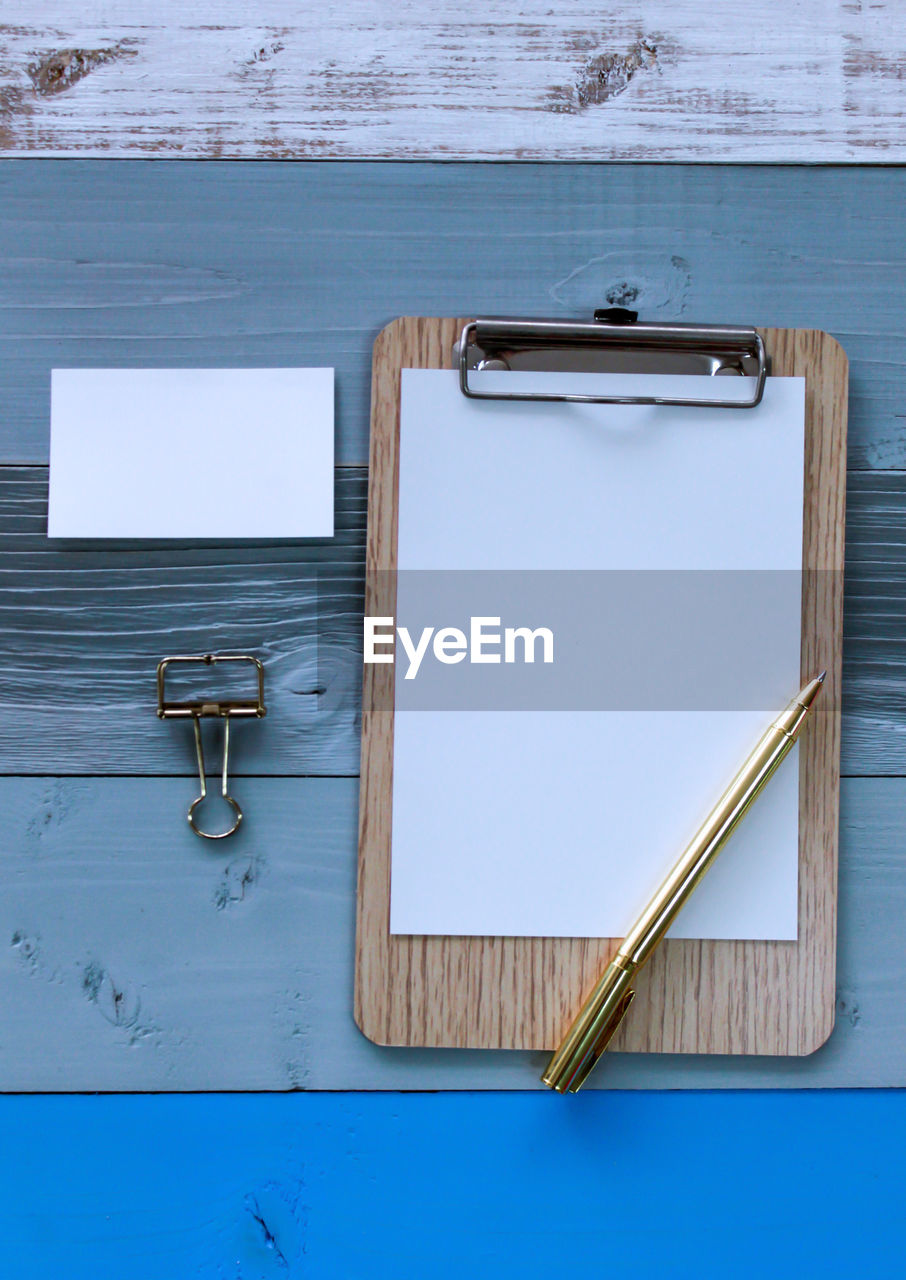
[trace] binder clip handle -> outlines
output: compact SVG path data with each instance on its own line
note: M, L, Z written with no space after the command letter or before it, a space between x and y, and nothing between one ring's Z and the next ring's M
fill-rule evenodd
M230 721L235 717L263 718L266 714L263 696L263 666L259 659L251 655L220 655L205 654L196 656L176 656L163 659L157 667L158 714L160 718L192 718L199 781L199 793L188 808L187 819L192 831L202 838L216 840L223 839L235 833L243 819L242 809L229 790ZM221 700L192 699L174 700L166 697L166 673L170 666L201 665L208 668L218 663L245 663L254 666L257 679L256 696L252 698ZM203 830L196 821L196 811L208 795L201 720L209 717L222 719L224 723L221 771L221 795L233 812L233 823L224 831L214 832Z
M221 796L233 810L234 820L229 828L220 832L205 831L196 824L195 817L196 808L206 799L207 792L205 760L200 722L200 712L192 716L199 778L199 794L189 807L187 813L187 820L194 834L207 839L223 839L233 834L239 827L243 819L242 810L233 796L229 794L228 768L229 752L230 720L229 713L224 716L223 748L221 774Z

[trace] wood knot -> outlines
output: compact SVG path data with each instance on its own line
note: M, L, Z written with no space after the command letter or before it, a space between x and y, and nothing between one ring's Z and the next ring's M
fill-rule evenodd
M28 65L26 70L36 94L46 97L65 92L98 67L125 57L135 56L135 51L121 43L106 49L64 49L53 52Z
M578 75L574 84L557 86L550 92L548 109L560 113L572 114L584 111L589 107L603 103L623 93L639 71L660 68L658 44L651 38L641 36L625 53L606 52L588 58Z
M640 38L625 54L609 53L598 55L587 62L577 83L576 92L578 109L582 110L589 106L604 102L624 91L635 76L640 70L653 68L657 62L657 45Z

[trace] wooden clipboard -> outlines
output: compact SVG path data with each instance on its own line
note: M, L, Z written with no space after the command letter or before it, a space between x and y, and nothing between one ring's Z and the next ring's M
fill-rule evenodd
M806 378L802 680L825 668L829 675L813 721L801 744L798 931L797 942L667 940L641 976L633 1009L611 1045L617 1051L714 1054L806 1055L828 1038L834 1023L841 674L848 362L838 342L822 331L763 329L761 333L774 375ZM505 937L392 936L389 932L393 761L393 666L368 664L364 671L354 1019L365 1035L380 1045L525 1049L553 1049L620 940ZM365 614L395 615L401 368L448 368L465 320L405 317L382 330L374 347Z

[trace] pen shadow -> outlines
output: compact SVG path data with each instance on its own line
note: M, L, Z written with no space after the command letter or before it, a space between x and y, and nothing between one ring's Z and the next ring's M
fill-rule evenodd
M593 1159L607 1153L622 1152L656 1137L658 1130L655 1116L650 1109L634 1106L635 1092L624 1089L586 1088L576 1094L556 1094L549 1090L547 1104L531 1112L537 1131L535 1136L541 1140L561 1141L568 1137L571 1151L582 1152ZM547 1055L539 1055L538 1064L539 1076L547 1060ZM644 1090L646 1095L663 1091Z

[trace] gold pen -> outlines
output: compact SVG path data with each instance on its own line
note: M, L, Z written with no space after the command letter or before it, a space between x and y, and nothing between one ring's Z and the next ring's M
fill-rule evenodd
M578 1092L608 1045L634 997L633 980L653 952L733 831L799 736L811 706L827 674L823 672L804 687L766 731L623 942L601 978L597 982L540 1079L557 1092Z

